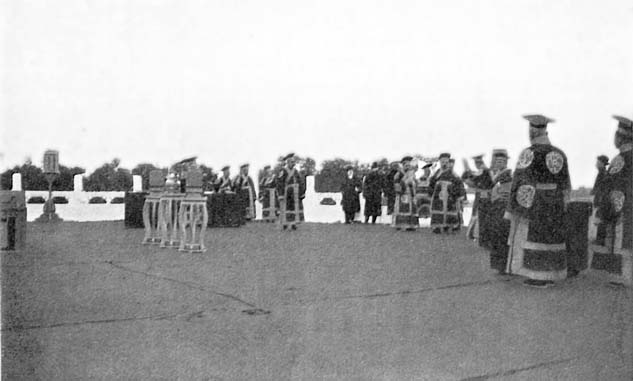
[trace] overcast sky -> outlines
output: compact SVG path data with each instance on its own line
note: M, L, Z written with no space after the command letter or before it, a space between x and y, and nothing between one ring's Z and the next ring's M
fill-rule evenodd
M573 187L593 184L595 157L600 154L615 155L612 139L617 122L610 117L615 112L633 117L633 4L630 0L504 1L441 0L435 1L324 1L276 0L256 1L112 0L1 1L2 61L0 163L3 170L31 157L39 166L45 149L59 149L61 164L93 169L117 156L128 169L143 161L165 166L188 156L198 155L201 162L217 168L248 162L257 167L273 162L279 155L292 151L320 160L339 157L369 161L383 157L395 160L406 154L434 155L447 150L459 158L485 152L489 160L491 148L504 147L510 151L512 167L521 149L528 144L525 113L543 113L559 120L549 128L552 142L568 153Z

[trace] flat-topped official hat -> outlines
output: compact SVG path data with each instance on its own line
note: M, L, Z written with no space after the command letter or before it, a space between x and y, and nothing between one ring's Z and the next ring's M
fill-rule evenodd
M442 158L446 158L450 159L451 158L451 154L447 152L442 152L444 153L440 153L439 157L440 159Z
M483 160L483 158L484 154L477 154L479 155L472 156L472 159L476 161L479 160Z
M405 156L401 159L401 163L409 162L413 160L413 157L411 156Z
M251 166L249 165L251 164L245 163L241 165L240 168L241 169L247 167Z
M493 149L492 156L495 157L503 157L508 158L508 153L506 149Z
M226 165L227 166L222 167L221 171L226 171L230 169L230 166Z
M355 169L354 168L354 167L350 165L346 165L348 166L345 166L345 170L347 171Z
M288 154L285 156L284 156L282 160L286 161L287 160L294 157L295 155L294 153L290 153Z
M548 123L553 123L556 121L553 119L540 114L529 114L527 115L523 115L523 118L529 121L530 125L530 127L539 128L546 128Z
M618 128L617 132L623 135L628 136L633 136L633 121L625 117L617 115L613 115L614 120L615 119L619 122L618 124Z

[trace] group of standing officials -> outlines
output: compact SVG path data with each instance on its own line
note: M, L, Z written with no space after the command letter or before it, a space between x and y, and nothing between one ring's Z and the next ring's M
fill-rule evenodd
M434 163L426 163L421 179L416 178L417 162L410 156L404 157L400 163L392 163L389 173L379 169L377 163L373 163L371 170L362 180L356 178L352 167L347 167L347 176L341 188L346 223L353 223L354 215L360 211L360 193L365 199L365 224L381 215L383 193L387 201L387 212L392 215L392 226L399 230L415 231L419 225L419 218L430 218L433 233L455 233L463 225L462 204L466 197L465 185L475 193L472 218L466 234L490 252L490 266L502 275L518 275L526 278L524 284L536 287L546 287L564 279L577 276L580 270L569 261L568 233L568 205L571 199L571 186L567 158L564 152L552 144L548 136L547 126L555 120L542 115L524 115L529 124L530 146L520 152L514 172L508 166L509 155L505 149L493 149L490 167L486 166L482 154L474 157L475 170L471 170L465 161L465 172L459 177L453 170L454 160L448 152L439 155L439 167L432 175L430 169ZM588 261L590 270L605 271L614 283L633 284L633 239L632 174L633 122L627 118L615 116L618 124L613 143L620 153L609 162L607 156L599 156L596 165L599 171L593 191L594 219L597 235L590 245Z

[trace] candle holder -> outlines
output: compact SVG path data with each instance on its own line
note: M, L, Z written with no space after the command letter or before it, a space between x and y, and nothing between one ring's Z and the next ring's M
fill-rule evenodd
M52 222L63 221L56 213L56 209L52 194L52 183L60 175L59 164L59 152L54 150L48 150L44 153L43 164L43 169L44 175L48 183L48 198L43 207L43 212L41 216L36 219L36 222Z

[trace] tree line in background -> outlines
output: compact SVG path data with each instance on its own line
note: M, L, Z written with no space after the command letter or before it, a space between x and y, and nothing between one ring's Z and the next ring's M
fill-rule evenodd
M94 170L90 175L83 177L83 187L85 191L131 191L133 186L132 175L140 175L142 179L142 185L145 190L149 189L149 171L160 169L167 175L168 168L161 168L149 163L140 163L131 170L120 167L120 160L116 158ZM342 183L346 176L346 166L352 166L355 170L356 175L361 178L369 172L372 163L362 163L339 158L322 161L321 169L317 172L315 160L309 157L295 156L298 160L297 165L303 176L315 175L315 192L339 192ZM7 170L0 174L0 189L12 189L12 175L17 172L22 174L22 189L31 190L48 190L48 183L40 166L34 165L31 160L27 159L24 164ZM85 169L80 167L67 167L60 164L60 175L53 181L53 191L72 191L74 187L74 176L78 174L85 174ZM219 174L210 167L199 163L198 168L202 171L205 190L209 190ZM590 188L581 187L574 190L574 196L583 197L589 196ZM384 158L376 162L383 173L387 173L389 164L388 160ZM283 159L281 155L272 169L274 174L279 174L283 166ZM258 169L255 181L259 181L263 174L263 169ZM176 165L171 168L176 172L180 172L183 168ZM233 171L232 176L236 175L237 171ZM255 177L253 170L250 175Z

